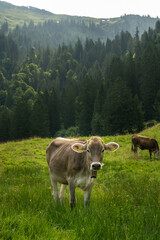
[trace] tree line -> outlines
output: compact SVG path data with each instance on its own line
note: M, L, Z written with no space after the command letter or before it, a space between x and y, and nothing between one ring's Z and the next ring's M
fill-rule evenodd
M95 41L87 38L83 44L79 38L74 45L68 44L69 45L61 44L54 50L48 46L44 48L30 46L25 54L19 43L13 40L11 32L7 36L1 28L0 35L0 141L5 141L33 137L33 136L48 137L62 136L73 135L71 136L105 135L122 134L128 132L137 132L143 129L145 121L154 120L159 121L160 117L160 23L158 20L154 30L150 28L142 34L141 39L137 28L135 36L132 37L129 32L122 32L112 40L106 39L105 43L98 39ZM23 37L20 41L25 41Z
M57 48L59 45L64 43L68 45L72 43L73 46L76 43L78 38L81 40L82 44L84 44L86 37L95 41L99 38L102 42L106 42L106 38L113 40L115 36L120 34L122 30L125 31L129 31L133 37L135 33L136 27L138 27L140 37L144 31L148 29L148 26L153 27L158 19L149 16L127 15L122 16L118 18L104 19L97 19L81 17L71 16L58 16L47 13L46 14L50 14L43 16L53 17L53 15L55 19L37 23L36 18L31 15L35 12L36 16L43 15L45 11L33 9L26 9L31 12L30 18L31 16L35 21L34 23L32 19L28 24L24 19L24 25L18 25L17 26L15 22L15 27L12 31L10 28L10 24L6 22L3 24L1 23L3 16L0 22L0 26L2 24L1 31L10 35L13 40L17 42L18 45L21 49L26 54L31 44L37 50L39 46L42 48L46 47L47 45L53 48ZM21 8L22 20L23 18L23 12ZM7 14L9 15L10 10ZM9 16L8 20L11 18ZM12 18L12 23L14 22ZM16 11L15 15L16 17Z

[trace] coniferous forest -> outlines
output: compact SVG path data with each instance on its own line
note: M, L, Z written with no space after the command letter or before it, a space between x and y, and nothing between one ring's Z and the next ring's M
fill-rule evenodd
M122 32L113 39L106 39L106 41L87 39L83 42L79 39L73 44L61 44L55 50L48 45L44 47L31 44L30 40L18 27L13 31L8 32L7 24L4 23L0 31L0 142L27 138L35 136L44 137L67 136L110 135L137 132L143 129L146 122L152 120L160 121L160 23L158 20L154 29L150 28L139 37L138 28L134 37L128 32Z

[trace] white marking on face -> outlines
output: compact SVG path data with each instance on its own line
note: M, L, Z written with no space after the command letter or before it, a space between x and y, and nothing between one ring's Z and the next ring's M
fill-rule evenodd
M92 162L90 168L90 170L94 170L93 165L98 164L100 166L99 170L103 168L101 167L105 164L98 162Z

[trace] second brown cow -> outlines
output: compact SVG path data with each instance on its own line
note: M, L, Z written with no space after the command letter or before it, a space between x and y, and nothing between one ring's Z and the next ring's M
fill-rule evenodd
M137 135L133 135L132 138L132 150L133 150L135 154L137 154L137 150L138 146L141 150L149 150L150 158L151 160L152 152L153 152L156 159L160 154L159 147L157 142L156 139L148 137Z

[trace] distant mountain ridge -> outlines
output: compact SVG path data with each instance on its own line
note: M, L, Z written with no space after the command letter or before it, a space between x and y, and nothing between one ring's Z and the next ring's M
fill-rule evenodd
M139 32L139 37L144 31L148 31L148 28L154 28L158 18L152 18L149 16L129 15L125 15L120 17L114 18L102 18L104 19L97 18L83 17L64 15L54 14L50 12L36 8L32 7L22 7L13 5L4 1L0 1L0 28L7 21L9 30L14 30L18 24L20 28L19 31L22 30L23 34L30 38L32 43L39 41L43 38L43 42L46 43L52 47L56 47L60 44L64 43L68 44L76 42L78 37L83 43L86 38L90 38L94 40L100 39L104 42L108 39L106 38L112 39L123 31L128 31L134 37L137 28ZM39 42L40 46L44 43Z

